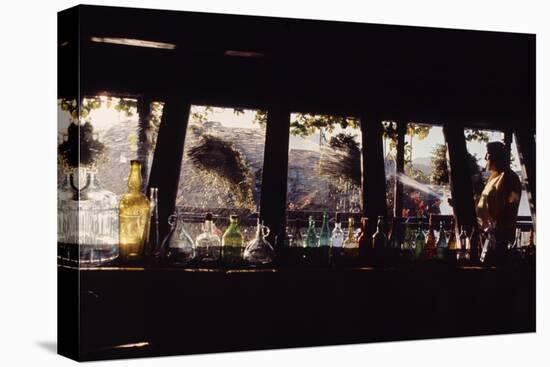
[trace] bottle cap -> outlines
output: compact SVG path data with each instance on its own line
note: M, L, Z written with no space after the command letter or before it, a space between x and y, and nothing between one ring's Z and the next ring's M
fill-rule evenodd
M206 220L210 221L214 218L213 217L212 213L206 213Z

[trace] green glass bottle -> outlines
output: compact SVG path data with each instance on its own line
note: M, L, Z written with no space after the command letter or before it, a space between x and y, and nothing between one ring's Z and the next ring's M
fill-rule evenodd
M227 264L233 264L241 262L243 257L244 244L243 243L243 237L240 231L238 224L238 219L236 215L230 215L230 223L222 238L222 261Z
M320 232L319 239L319 247L329 247L330 245L330 231L328 221L328 215L326 211L324 211L323 215L323 219Z
M309 216L308 224L309 222L309 224L306 236L306 246L304 247L316 247L317 245L317 237L315 231L315 221L313 217L314 216Z

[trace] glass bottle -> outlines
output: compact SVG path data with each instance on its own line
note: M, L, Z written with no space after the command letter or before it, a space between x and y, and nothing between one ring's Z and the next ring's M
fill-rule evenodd
M391 230L388 240L388 244L389 248L393 250L397 250L401 248L401 233L400 222L399 218L395 217L392 219L392 223Z
M275 241L277 245L283 247L281 248L286 248L295 247L296 245L293 235L290 230L289 225L285 226L285 230L277 235Z
M378 219L376 232L372 235L372 245L376 256L380 261L384 255L387 248L387 244L388 240L386 234L384 233L383 222L383 216L379 216Z
M224 233L222 237L222 261L227 264L231 264L240 263L242 259L244 247L243 246L243 237L241 233L240 229L238 225L238 217L235 215L230 215L230 222L228 227Z
M429 221L428 234L426 239L425 256L426 259L429 260L433 259L435 257L436 247L436 243L435 234L433 226L433 216L434 215L430 214Z
M339 213L336 213L335 220L335 226L332 232L331 239L331 246L334 248L341 248L343 247L344 237L344 233L341 227L341 225Z
M141 191L142 182L141 173L141 163L137 160L132 160L128 180L128 193L121 196L119 204L119 230L120 256L123 261L127 261L142 260L145 242L148 237L150 218L150 204L148 199Z
M184 212L180 209L175 209L177 211L168 218L168 222L171 226L171 230L164 240L162 245L165 261L172 265L178 266L185 265L194 259L195 255L195 245L191 237L185 229Z
M528 244L526 248L526 257L528 258L532 258L535 256L536 252L535 237L535 233L533 228L531 228L529 234L529 240Z
M315 221L313 217L314 216L309 216L309 221L308 219L309 224L306 236L306 242L305 247L316 247L317 245L317 237L315 231Z
M263 224L263 221L258 218L255 238L249 242L244 251L243 257L245 261L251 265L266 265L272 263L275 257L275 252L273 248L266 238L267 238L270 232L269 228Z
M447 237L445 232L443 220L440 221L439 231L439 235L438 240L436 245L437 251L437 257L439 260L443 260L447 258L448 250L448 244Z
M370 259L371 255L372 243L367 234L368 226L368 217L361 217L360 224L360 231L357 237L357 241L359 248L360 254L363 259Z
M324 211L323 216L322 223L319 236L319 247L326 247L330 246L330 230L328 222L328 215L326 211Z
M359 248L359 244L356 239L354 235L354 218L349 216L348 221L348 230L346 238L343 243L343 248L348 249L357 249Z
M292 234L291 232L293 248L294 247L304 248L304 243L303 239L302 234L299 227L296 225L293 229Z
M464 226L461 226L461 230L459 238L459 246L460 244L459 250L457 255L457 259L462 260L468 259L468 255L467 251L469 247L469 239L467 234L464 228Z
M457 241L456 228L454 218L451 218L451 220L448 237L448 249L451 250L456 250L459 246L457 243Z
M419 223L418 226L417 233L415 237L414 244L414 255L417 260L421 260L424 256L426 243L426 239L423 231L421 227L421 223Z
M219 260L221 248L221 241L219 237L215 234L214 229L213 217L212 213L207 213L204 222L202 226L202 233L197 236L195 243L196 258L200 262L209 263L214 262Z

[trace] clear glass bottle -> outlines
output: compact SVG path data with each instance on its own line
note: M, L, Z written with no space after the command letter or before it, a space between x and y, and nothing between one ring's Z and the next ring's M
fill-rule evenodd
M242 262L244 249L243 244L243 237L241 233L240 229L238 225L238 217L235 215L230 215L230 223L228 227L224 233L222 237L222 261L227 264L236 264Z
M319 236L319 247L329 247L330 245L330 230L328 222L328 215L326 211L325 212L324 210L322 223Z
M332 232L331 239L331 247L336 248L341 248L343 247L344 237L344 232L341 227L341 225L339 213L336 213L335 220L335 226Z
M58 196L58 230L60 231L58 249L58 256L60 260L77 263L81 266L92 266L103 265L117 258L119 254L118 233L118 199L116 194L102 188L97 180L94 169L80 167L71 173L65 175L65 180L60 189Z
M308 224L309 222L309 224L306 236L306 242L305 247L317 247L317 236L315 230L315 221L313 217L314 216L309 216Z
M470 243L470 241L465 229L464 230L464 226L461 226L461 230L459 238L459 246L460 246L458 250L457 257L458 260L468 260L469 258L468 250L470 247L469 241Z
M262 223L258 217L255 238L249 242L244 251L243 258L249 264L254 266L261 265L266 265L272 263L275 257L275 252L272 246L266 239L270 232L269 228Z
M148 237L148 233L150 225L150 204L148 199L141 191L142 182L141 173L141 163L137 160L132 160L128 180L128 193L121 196L119 206L119 226L120 256L123 261L138 261L143 259L145 243Z
M210 263L218 261L220 257L221 247L221 241L219 237L215 233L215 229L213 221L213 217L212 213L206 213L205 221L202 226L202 233L197 236L196 241L196 257L199 262Z
M447 258L448 252L448 242L447 237L445 232L443 220L440 221L439 231L439 235L438 240L436 245L437 249L437 257L439 260L443 260Z

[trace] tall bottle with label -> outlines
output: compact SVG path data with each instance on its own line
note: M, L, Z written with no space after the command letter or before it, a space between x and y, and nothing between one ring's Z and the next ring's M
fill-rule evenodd
M143 259L145 242L148 237L148 233L150 225L150 204L148 199L141 191L142 182L141 173L141 163L137 160L132 160L128 180L128 193L121 196L119 204L119 228L120 258L124 261L138 261Z

